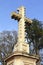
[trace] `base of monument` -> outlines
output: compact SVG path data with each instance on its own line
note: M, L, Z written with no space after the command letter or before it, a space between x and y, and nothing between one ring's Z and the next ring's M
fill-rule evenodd
M35 55L31 55L26 53L20 52L16 52L12 54L12 55L5 59L5 61L7 64L8 65L37 65L35 64L39 62L39 57Z

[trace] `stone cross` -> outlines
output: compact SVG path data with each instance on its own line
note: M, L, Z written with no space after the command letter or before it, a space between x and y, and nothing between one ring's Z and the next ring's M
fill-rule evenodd
M25 17L25 8L23 6L17 9L18 13L14 12L12 13L11 18L17 20L18 20L18 41L16 45L15 44L14 48L15 46L14 51L22 51L30 53L29 52L29 44L26 44L25 41L25 22L28 22L30 25L32 22L32 20L28 19L30 18Z
M33 22L29 19L25 17L25 8L23 6L18 9L18 13L14 12L14 14L13 12L11 16L12 18L13 19L18 20L18 39L17 44L14 45L14 51L13 49L14 54L13 52L12 54L8 56L9 57L4 60L5 62L5 64L10 65L40 65L39 61L40 63L39 59L40 59L37 55L29 54L29 43L28 45L25 41L25 21L27 25L27 22L30 24Z

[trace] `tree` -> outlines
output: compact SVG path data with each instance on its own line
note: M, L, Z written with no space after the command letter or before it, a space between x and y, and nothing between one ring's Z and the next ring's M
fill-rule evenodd
M26 26L26 31L27 35L26 33L27 42L30 43L30 46L32 42L34 47L33 51L37 54L38 54L38 52L40 45L43 45L43 43L41 43L41 39L43 38L42 35L43 37L43 29L41 23L42 25L41 21L40 21L36 19L31 20L34 22L31 24L31 25L27 23L25 24ZM43 40L42 39L42 41L43 41ZM41 47L42 49L42 46Z
M0 61L3 65L3 59L10 55L11 54L13 50L14 44L16 44L17 40L17 32L15 31L4 31L0 33Z

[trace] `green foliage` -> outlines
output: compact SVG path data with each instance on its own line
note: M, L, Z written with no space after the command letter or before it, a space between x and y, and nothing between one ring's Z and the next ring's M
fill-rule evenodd
M33 22L30 26L27 22L26 25L26 34L27 32L26 36L27 40L29 39L31 43L32 42L33 43L36 55L38 52L39 48L42 48L43 42L42 44L43 40L41 41L43 34L43 29L41 21L34 19L32 20ZM29 41L27 41L28 42L29 44ZM40 45L41 45L41 46L40 47Z

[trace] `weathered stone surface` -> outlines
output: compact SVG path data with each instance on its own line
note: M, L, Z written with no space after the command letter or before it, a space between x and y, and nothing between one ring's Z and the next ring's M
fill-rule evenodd
M25 53L21 52L16 52L12 54L12 55L5 59L5 60L7 63L7 65L23 65L21 64L26 65L37 65L35 64L39 61L39 57L35 55L31 55L24 52Z

